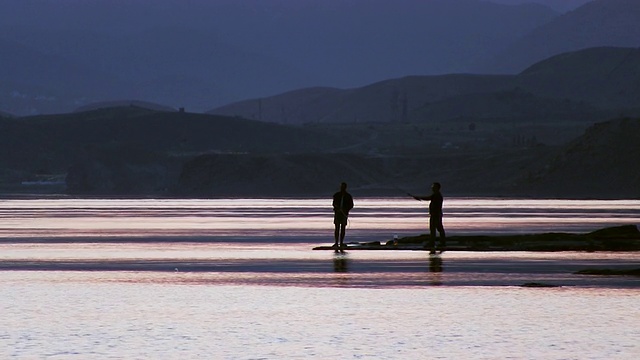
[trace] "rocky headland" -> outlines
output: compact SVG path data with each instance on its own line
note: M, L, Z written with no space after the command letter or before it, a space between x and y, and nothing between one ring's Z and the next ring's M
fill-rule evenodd
M504 235L492 235L454 236L447 237L447 251L537 251L542 252L565 251L585 251L589 252L604 251L616 251L621 252L640 251L640 232L636 225L624 225L622 226L610 227L583 234L567 233L551 233ZM383 243L378 241L361 243L348 243L345 250L425 250L422 244L429 241L429 235L421 235L389 240ZM312 250L332 250L332 246L318 246Z

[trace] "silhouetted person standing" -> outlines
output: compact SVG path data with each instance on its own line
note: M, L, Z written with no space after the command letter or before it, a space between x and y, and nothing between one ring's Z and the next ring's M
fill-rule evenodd
M347 187L347 183L343 182L341 184L340 191L335 193L333 196L333 204L335 230L334 234L335 242L333 246L342 250L344 246L344 241L349 211L354 207L352 196L346 191Z
M441 183L435 182L432 185L432 194L428 196L416 196L409 194L417 200L430 200L429 209L430 218L429 222L430 232L429 248L431 249L431 254L435 254L436 249L435 243L436 229L440 234L439 248L441 252L445 251L446 245L446 238L442 220L443 216L442 205L443 207L443 197L440 191L441 187Z

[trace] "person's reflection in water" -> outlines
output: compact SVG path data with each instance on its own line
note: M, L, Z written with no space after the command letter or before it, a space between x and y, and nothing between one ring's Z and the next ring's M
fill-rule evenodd
M443 272L443 262L441 256L429 256L429 272L433 273L430 278L431 285L442 285L441 273Z
M334 270L334 272L341 273L347 273L348 271L348 258L344 255L336 255L333 260Z
M442 272L443 270L442 262L442 258L439 256L430 256L429 263L429 271L435 273Z

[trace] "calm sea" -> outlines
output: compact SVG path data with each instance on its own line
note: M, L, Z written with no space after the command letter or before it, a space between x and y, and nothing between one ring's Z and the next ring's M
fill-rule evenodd
M640 253L491 253L449 252L434 258L421 251L351 251L345 254L310 250L315 246L333 243L330 199L113 200L99 199L0 200L0 359L509 359L636 359L640 357L640 278L575 275L575 271L587 268L640 268ZM640 224L640 200L590 201L448 198L445 203L445 226L449 235L548 232L587 232L607 226ZM348 227L347 241L380 241L427 232L427 203L404 199L357 199ZM556 286L543 288L521 287L532 282Z

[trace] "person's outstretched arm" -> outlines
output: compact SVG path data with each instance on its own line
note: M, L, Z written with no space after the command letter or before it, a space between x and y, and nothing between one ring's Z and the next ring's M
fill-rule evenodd
M421 196L409 194L407 194L417 200L421 201L424 200L430 200L432 199L432 195L426 196Z

